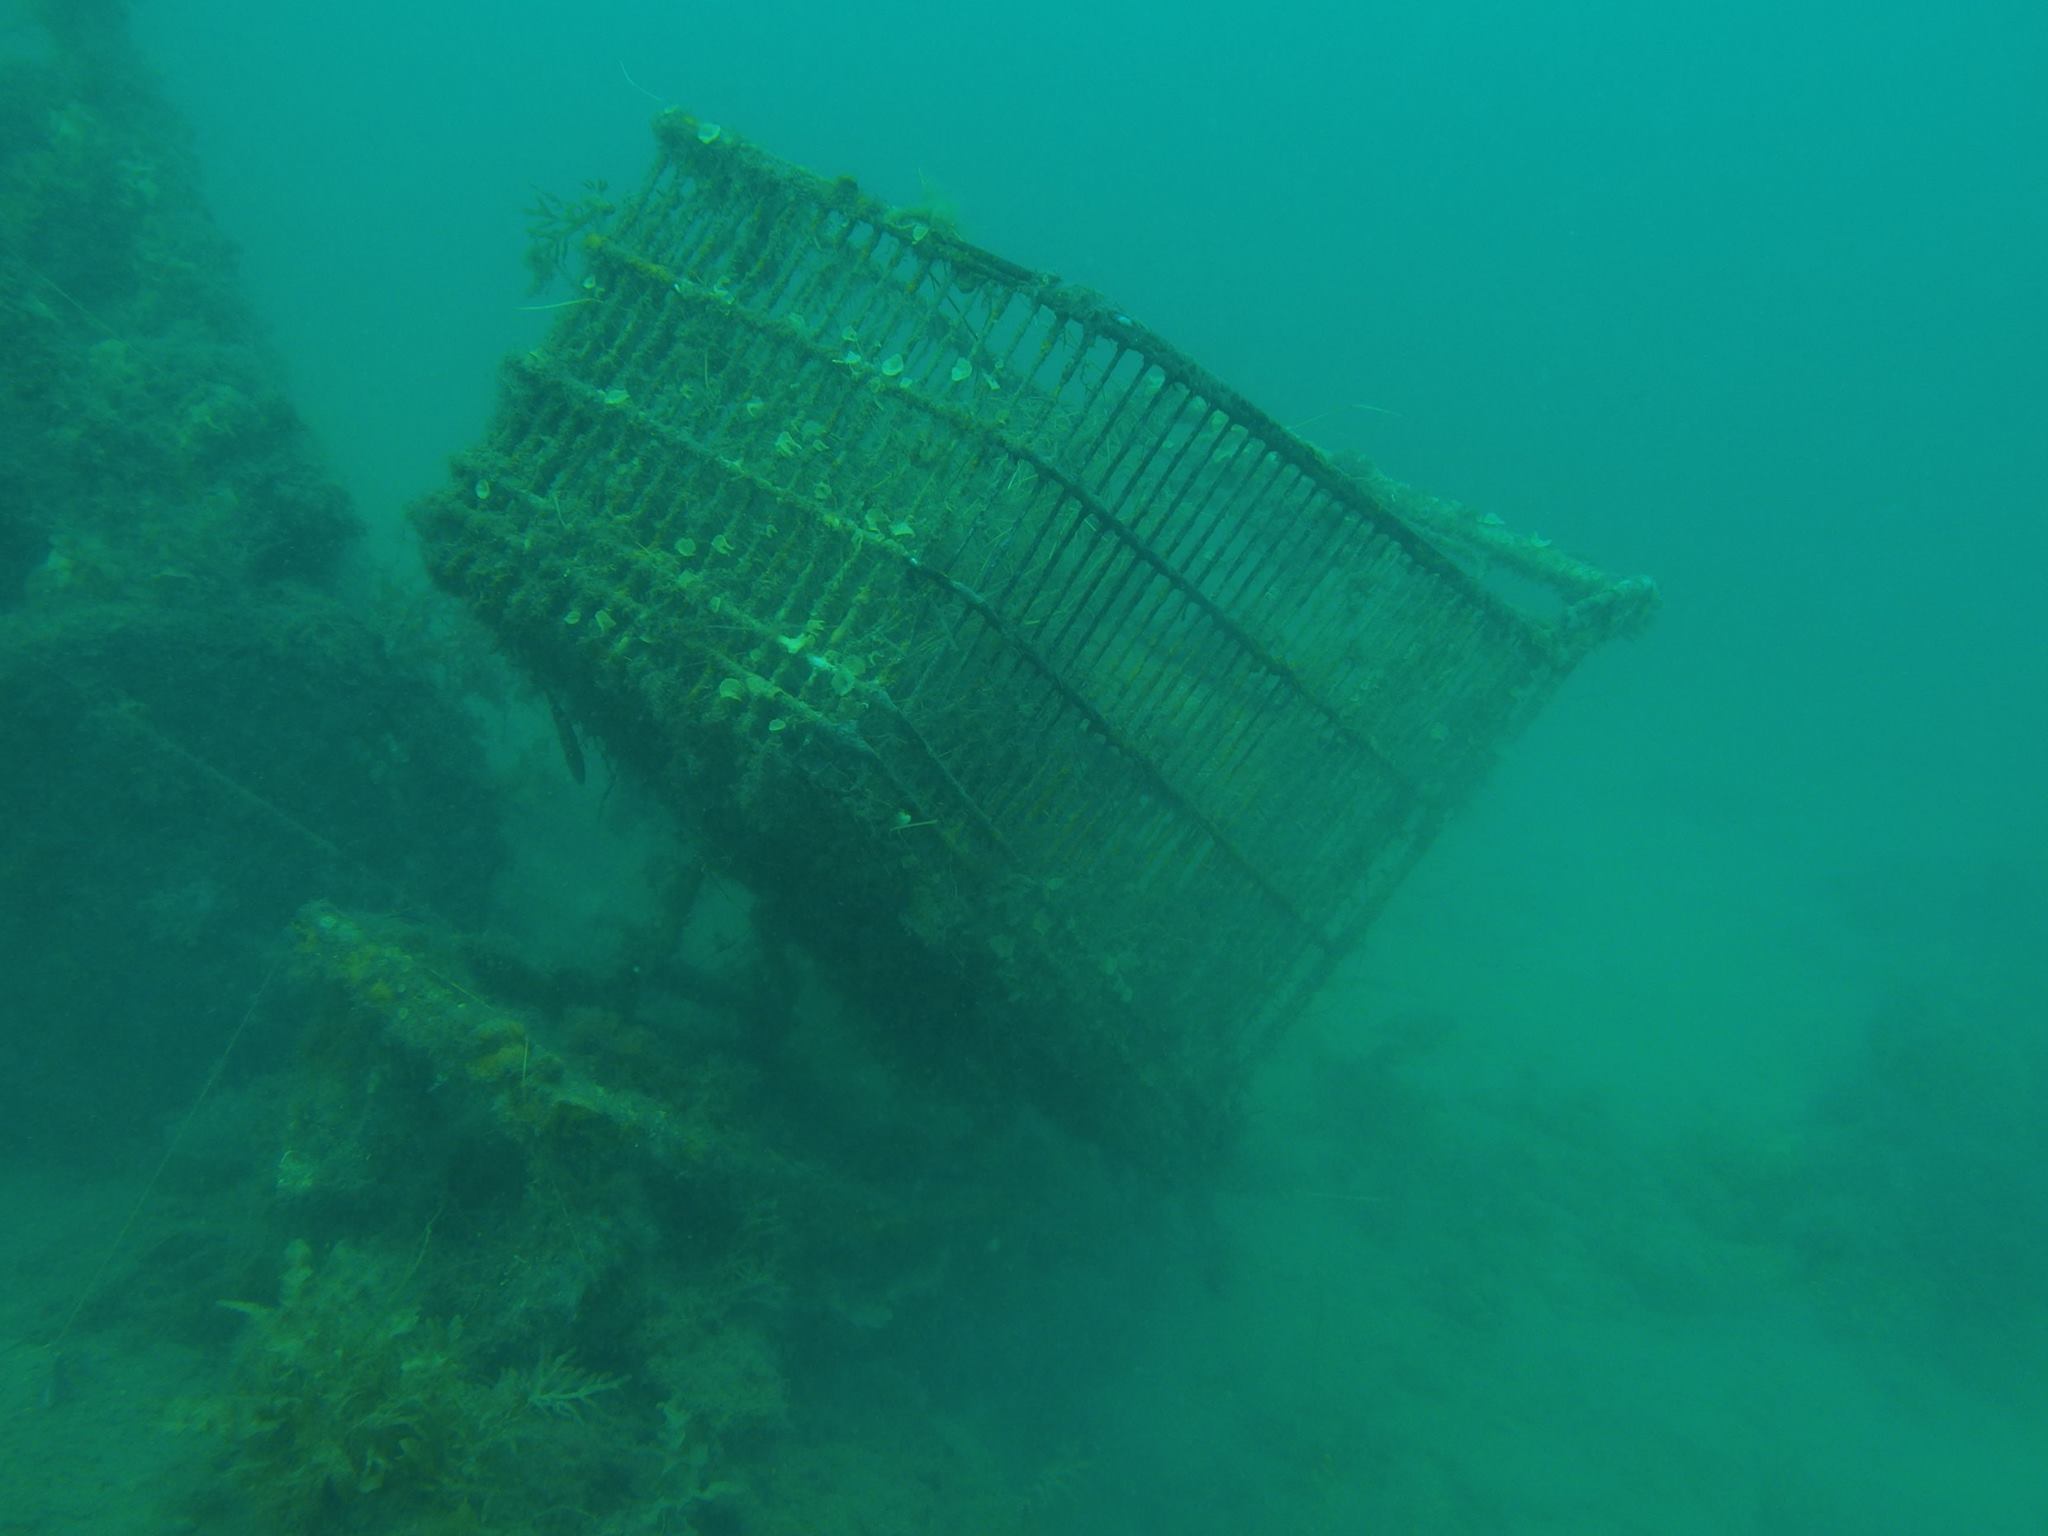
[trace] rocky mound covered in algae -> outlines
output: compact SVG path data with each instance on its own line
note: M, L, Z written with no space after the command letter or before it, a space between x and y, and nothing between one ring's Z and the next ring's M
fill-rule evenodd
M24 898L0 903L0 950L10 958L10 1011L25 1024L0 1043L0 1064L18 1082L61 1082L107 1056L176 1073L193 1068L218 1041L217 999L251 991L270 935L314 892L475 914L498 857L479 751L427 672L370 622L345 565L358 523L295 410L237 289L231 250L205 210L188 135L128 43L118 5L45 6L0 63L0 298L9 339L0 360L0 793L14 810L0 827L0 876ZM68 1132L55 1095L34 1095L0 1140ZM91 1112L119 1125L133 1106L102 1100Z

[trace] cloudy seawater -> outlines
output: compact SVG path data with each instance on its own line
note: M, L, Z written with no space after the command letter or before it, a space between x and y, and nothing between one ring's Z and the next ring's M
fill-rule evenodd
M2025 1533L2048 1523L2038 1426L2048 1406L2047 658L2033 593L2048 555L2047 14L2033 5L1050 5L995 12L918 4L13 3L0 12L0 228L8 411L0 432L0 966L0 1528L28 1531L1039 1532ZM1461 603L1536 617L1467 622L1321 526L1373 505ZM1558 610L1608 577L1653 580L1660 603L1606 637ZM1071 306L1076 329L1003 330L1011 292Z

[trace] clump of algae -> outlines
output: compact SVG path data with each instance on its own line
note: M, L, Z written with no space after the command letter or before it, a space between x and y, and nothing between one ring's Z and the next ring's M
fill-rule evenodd
M339 1242L317 1261L307 1241L290 1243L276 1303L225 1302L249 1319L228 1393L181 1408L186 1425L219 1433L229 1448L222 1468L237 1511L265 1531L322 1532L399 1529L437 1532L550 1530L545 1512L569 1504L602 1463L602 1418L624 1379L587 1369L566 1353L541 1353L533 1363L490 1371L460 1318L429 1317L406 1301L408 1276L363 1250Z

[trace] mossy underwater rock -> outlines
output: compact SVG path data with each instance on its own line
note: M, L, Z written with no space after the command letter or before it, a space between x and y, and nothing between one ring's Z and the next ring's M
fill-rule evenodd
M282 388L278 370L240 294L232 248L208 215L189 134L126 36L124 6L50 4L32 8L41 25L22 29L45 42L0 61L0 281L9 338L0 369L0 608L19 595L30 573L46 562L95 578L106 573L212 589L280 579L326 582L359 526Z
M29 1145L45 1130L79 1131L81 1146L108 1141L139 1120L130 1097L198 1081L231 1016L259 989L278 928L310 896L435 908L459 919L477 916L498 860L493 805L465 716L338 591L339 567L358 524L296 411L237 287L231 247L207 214L189 135L128 40L122 4L32 4L0 69L0 295L9 343L0 353L0 746L0 791L15 810L0 829L0 948L15 958L0 1066L25 1092L0 1135ZM112 1058L138 1070L95 1074L86 1064Z
M378 635L324 596L282 586L231 607L74 601L0 614L0 796L19 810L0 826L0 881L14 898L0 903L0 948L12 956L5 1054L16 1084L37 1084L6 1131L27 1141L68 1115L128 1123L127 1095L190 1090L269 967L278 931L309 895L327 894L384 907L422 905L478 921L501 853L482 760L465 722L422 677L390 660ZM89 1074L80 1062L112 1057L131 1069ZM90 1095L76 1089L81 1073L97 1084Z

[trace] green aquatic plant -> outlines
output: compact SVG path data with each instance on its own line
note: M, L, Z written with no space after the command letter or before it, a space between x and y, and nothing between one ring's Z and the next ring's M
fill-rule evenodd
M228 1446L223 1469L241 1507L266 1532L338 1532L393 1529L506 1531L555 1529L550 1513L575 1506L577 1492L601 1467L600 1400L624 1387L625 1378L584 1368L569 1351L541 1351L533 1365L488 1373L463 1319L430 1317L407 1299L411 1274L348 1244L338 1244L318 1263L306 1241L290 1246L276 1303L225 1302L249 1320L228 1394L186 1408L186 1423L221 1434Z
M918 202L890 209L887 219L891 227L909 235L913 244L920 243L934 231L954 239L963 238L961 219L957 202L920 167L918 174L920 196Z
M524 1390L526 1404L535 1411L559 1418L582 1418L599 1396L617 1390L625 1384L625 1377L588 1371L577 1364L571 1351L557 1353L543 1352L531 1373L507 1372L508 1384L501 1377L501 1385L508 1385L513 1390Z
M531 292L539 293L566 271L570 252L583 235L614 211L616 206L607 196L607 183L601 179L585 181L581 197L567 198L537 190L534 201L526 211L528 242L526 261L532 281Z

